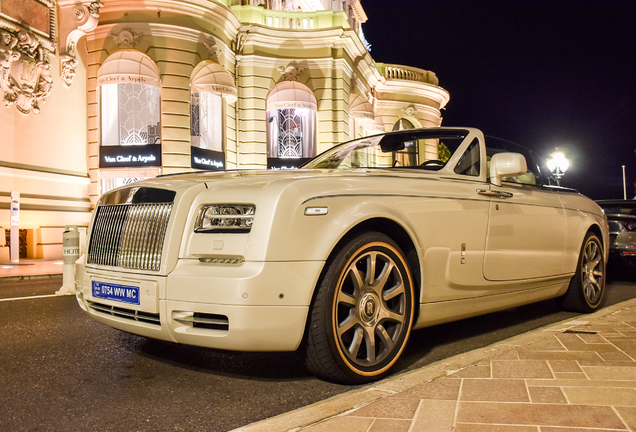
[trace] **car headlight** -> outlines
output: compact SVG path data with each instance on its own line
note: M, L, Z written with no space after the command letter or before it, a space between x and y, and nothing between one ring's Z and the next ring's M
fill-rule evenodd
M626 231L632 232L636 231L636 221L628 221L624 223L624 227Z
M206 205L202 207L197 218L195 228L195 232L200 233L249 233L253 224L255 212L255 205L233 204L217 204L215 205Z

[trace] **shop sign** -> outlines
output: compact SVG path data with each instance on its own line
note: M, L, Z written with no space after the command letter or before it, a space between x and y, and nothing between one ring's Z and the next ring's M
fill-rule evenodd
M317 104L307 101L279 101L277 102L269 102L267 105L267 110L280 109L300 109L317 110Z
M225 169L225 154L222 152L199 148L193 146L191 149L191 167L193 168L205 170L214 170L221 171Z
M100 146L100 168L129 167L138 167L161 166L161 144L147 144L149 145L117 146Z
M146 76L133 74L109 74L98 78L98 86L109 84L127 84L127 83L148 85L157 86L159 85L159 81L154 78Z
M284 170L297 169L306 162L312 158L268 158L268 169L277 170Z

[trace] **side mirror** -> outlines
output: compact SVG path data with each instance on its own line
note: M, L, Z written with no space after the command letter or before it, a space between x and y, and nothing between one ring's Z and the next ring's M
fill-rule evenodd
M513 177L527 173L527 164L524 156L518 153L497 153L491 158L490 165L490 179L491 183L497 186L502 186L502 177Z

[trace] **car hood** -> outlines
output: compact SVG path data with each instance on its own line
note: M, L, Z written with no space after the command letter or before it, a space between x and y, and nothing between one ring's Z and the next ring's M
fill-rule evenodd
M327 178L333 179L340 177L401 176L411 176L415 174L409 172L398 174L393 170L379 169L324 170L296 169L298 170L240 170L217 172L201 172L167 175L161 176L143 181L144 186L151 187L175 189L187 188L188 185L205 183L208 188L236 186L264 187L276 182L286 182L306 179ZM424 173L418 172L417 176L425 175L430 178L438 178L437 173Z

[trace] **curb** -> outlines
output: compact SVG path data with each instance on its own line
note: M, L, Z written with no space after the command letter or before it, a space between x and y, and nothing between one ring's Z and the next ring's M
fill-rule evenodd
M8 275L6 276L0 275L0 281L13 280L18 280L41 279L45 279L58 277L62 277L62 274L40 274L36 275Z

